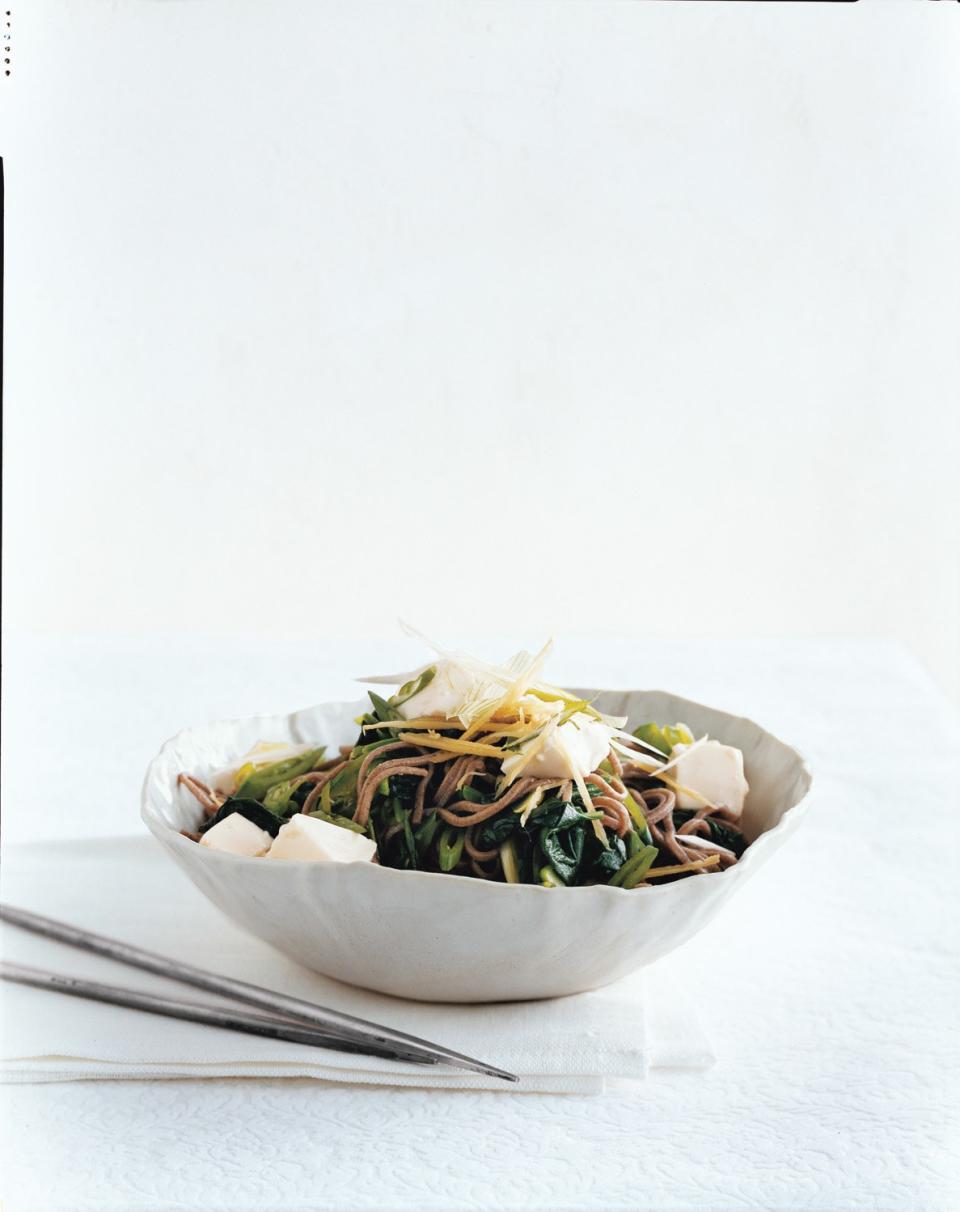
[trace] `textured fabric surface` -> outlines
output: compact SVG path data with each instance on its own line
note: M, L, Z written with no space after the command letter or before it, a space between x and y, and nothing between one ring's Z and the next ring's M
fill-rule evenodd
M660 1004L651 982L666 978L692 998L715 1047L718 1063L704 1072L654 1070L645 1081L595 1096L396 1089L293 1080L86 1082L1 1087L4 1159L0 1195L9 1210L372 1209L942 1209L960 1208L959 884L946 845L958 813L958 725L954 714L911 658L887 645L836 643L660 646L595 641L558 652L557 681L660 685L753 717L805 751L815 774L814 800L802 830L703 933L649 970L648 1027ZM143 719L123 722L128 746L140 745L141 768L158 742L180 723L346 694L348 687L332 678L305 695L293 646L91 644L82 651L60 645L20 666L38 695L51 689L44 716L26 714L12 725L24 744L6 751L19 812L31 788L28 766L42 755L30 729L54 728L63 766L78 773L78 797L37 828L70 833L70 810L85 828L116 832L120 788L126 786L126 813L135 827L137 782L120 771L121 753L98 790L83 779L97 734L108 735L132 683ZM179 711L162 699L164 716L149 734L140 695L154 686L180 686ZM89 682L88 717L72 738L62 728L61 704L80 699L80 681ZM356 652L342 654L343 670L377 666Z

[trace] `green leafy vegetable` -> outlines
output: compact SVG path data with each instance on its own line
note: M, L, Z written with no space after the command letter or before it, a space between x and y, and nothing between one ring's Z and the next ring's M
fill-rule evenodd
M440 817L434 812L423 820L416 830L415 837L418 852L422 857L428 851L440 824Z
M742 834L730 824L707 817L706 822L709 828L711 840L733 851L739 859L746 847L746 840ZM690 819L695 815L695 810L685 809L674 809L674 818L678 827Z
M662 731L672 750L674 746L680 744L691 745L694 741L694 737L688 728L684 725L679 723L674 726L664 726Z
M325 746L305 751L299 755L263 766L248 777L237 790L234 798L262 801L269 790L278 784L311 771L322 759L325 752Z
M314 787L313 781L302 781L297 784L295 779L293 781L296 785L291 795L291 799L298 809L302 808L304 802Z
M438 854L440 869L444 872L450 872L457 866L461 858L465 839L465 830L447 826L442 831L438 846Z
M329 795L331 802L351 802L351 808L356 795L358 774L364 755L352 756L346 766L329 780L325 785L324 790L329 789Z
M498 847L519 828L519 818L508 808L477 827L476 844L479 849L486 850Z
M498 852L500 869L506 882L564 886L602 883L630 889L642 880L657 857L639 788L663 786L654 776L630 775L632 791L623 798L633 826L621 836L601 823L605 815L593 800L603 790L597 778L614 779L615 771L605 760L592 780L587 773L581 789L571 783L565 800L555 788L538 786L513 805L473 827L471 834L478 849ZM437 670L432 666L408 681L390 700L370 691L370 712L360 718L361 733L341 769L324 783L310 816L374 839L382 866L448 872L463 870L467 829L443 824L433 798L448 769L443 762L422 773L381 776L376 766L392 757L376 751L394 744L399 728L398 709L429 685ZM284 818L302 808L315 783L303 779L322 760L324 749L316 748L290 759L242 768L239 792L202 830L236 810L275 835ZM667 757L676 744L694 740L685 726L647 723L634 734L656 753ZM456 792L457 799L478 806L494 803L506 785L496 777L463 784ZM372 799L366 827L354 823L360 767L371 758ZM734 828L710 818L710 837L739 855L746 844ZM588 709L584 702L562 695L566 716ZM412 823L418 797L424 793L425 812L419 824ZM679 825L693 814L675 809L675 821ZM390 728L364 732L368 724L390 724ZM506 753L515 741L504 737L499 745ZM490 761L482 768L489 777L497 774Z
M562 821L572 825L578 818L577 812L572 804L556 798L545 799L535 810L528 822L528 827L535 829L552 829L558 827Z
M417 853L410 812L405 809L401 798L398 794L394 799L394 818L401 824L402 834L406 847L408 865L413 869L417 869L418 865Z
M276 815L282 817L287 816L298 810L301 802L294 797L299 785L297 779L289 779L275 785L265 795L263 801L264 806Z
M541 851L560 880L568 885L574 882L583 856L585 835L583 828L556 828L541 832L538 843Z
M635 855L624 863L613 877L608 882L610 886L617 886L629 889L633 887L642 880L658 855L658 849L653 846L645 846Z
M657 724L653 723L647 723L633 730L633 735L647 746L658 751L665 758L669 755L669 750L666 740Z
M681 724L661 726L655 723L647 723L635 729L633 733L636 738L657 751L667 758L675 745L680 744L692 744L694 739L688 728Z
M404 684L390 699L393 715L386 718L396 718L397 709L422 691L433 679L436 673L436 666L430 666L417 677Z
M563 882L548 863L540 868L539 875L539 881L543 886L552 888L565 886Z
M375 722L384 722L396 719L397 713L395 709L385 700L374 692L369 690L368 694L373 708L373 716Z
M367 834L366 828L358 823L349 818L328 813L321 810L313 810L306 814L306 815L338 826L358 834Z
M505 881L509 883L519 883L520 879L517 852L512 840L508 839L500 846L500 859Z
M640 837L647 845L652 845L652 838L646 818L641 806L628 793L624 801Z
M209 818L201 824L199 831L201 835L227 817L235 813L241 815L274 837L278 834L282 821L272 812L256 800L235 797L228 800L221 806L213 817Z
M599 853L594 862L594 871L598 879L606 882L617 873L627 860L627 848L624 840L617 836L613 836L607 848L599 848ZM632 832L629 837L637 837Z

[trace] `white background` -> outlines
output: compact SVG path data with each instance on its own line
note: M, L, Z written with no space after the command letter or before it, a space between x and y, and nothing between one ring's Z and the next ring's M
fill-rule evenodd
M258 3L11 0L12 76L0 78L0 142L7 182L5 506L4 841L50 841L137 831L137 784L159 742L182 725L356 694L351 675L420 659L394 623L402 615L443 641L500 653L556 633L555 679L571 684L658 685L754 717L808 754L816 782L808 825L711 928L666 962L684 975L718 1050L717 1068L690 1081L674 1073L602 1100L374 1090L281 1083L83 1083L3 1088L0 1128L9 1209L382 1208L584 1207L957 1207L956 878L935 847L904 842L911 807L936 840L953 829L957 720L901 645L960 700L958 513L960 10L955 4Z
M393 637L398 615L447 642L508 631L529 645L574 631L659 637L894 636L910 645L950 695L960 696L960 565L957 534L960 25L955 5L442 4L32 3L13 7L13 73L0 92L7 191L6 627L41 632L199 632L303 637L318 663L339 636Z

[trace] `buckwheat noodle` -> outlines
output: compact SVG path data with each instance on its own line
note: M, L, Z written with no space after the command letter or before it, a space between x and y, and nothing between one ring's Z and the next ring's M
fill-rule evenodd
M442 751L409 741L391 741L367 752L357 771L354 823L367 827L377 791L388 779L403 777L417 781L408 823L417 828L435 816L448 828L464 831L458 860L450 871L487 880L504 880L500 848L478 845L478 828L536 791L555 792L561 802L569 804L574 788L574 780L521 776L491 802L480 803L465 797L464 790L478 780L492 787L501 775L498 758ZM737 853L717 838L739 837L738 821L725 809L704 807L677 817L676 793L656 781L656 775L639 762L624 761L612 748L608 755L609 774L595 771L585 777L591 810L601 813L600 824L623 840L635 828L629 804L641 812L658 856L636 887L651 887L654 881L706 874L711 869L732 867L738 860ZM292 780L294 785L313 784L300 809L306 814L315 810L325 787L348 766L352 749L341 745L339 756ZM216 814L228 798L187 773L177 780L194 795L208 818ZM378 840L378 855L405 827L403 821L394 821L383 829ZM200 835L183 829L184 835L198 841Z

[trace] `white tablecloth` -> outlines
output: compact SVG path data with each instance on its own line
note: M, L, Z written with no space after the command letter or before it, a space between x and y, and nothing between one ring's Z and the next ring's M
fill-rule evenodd
M660 685L751 715L806 751L816 778L815 805L802 832L707 930L661 964L697 999L720 1059L707 1072L654 1074L639 1088L596 1097L353 1088L303 1081L217 1080L4 1087L2 1207L83 1209L810 1208L955 1208L960 1205L960 1051L958 1044L960 885L948 855L958 810L958 718L907 654L882 644L761 643L732 646L643 644L608 639L562 645L552 670L556 680L627 686ZM358 644L320 658L321 645L191 641L29 641L7 646L4 830L8 840L135 831L139 771L162 739L179 725L213 716L286 708L348 692L347 672L372 665ZM78 701L85 705L83 726L65 731L66 712Z

